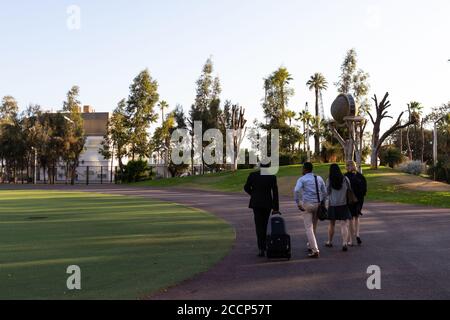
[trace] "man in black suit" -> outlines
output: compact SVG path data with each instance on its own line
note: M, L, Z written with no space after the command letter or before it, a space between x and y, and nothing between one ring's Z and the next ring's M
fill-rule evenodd
M278 213L279 211L279 196L276 176L272 175L262 175L260 170L250 174L244 188L245 192L251 196L249 208L253 209L257 235L259 252L259 257L265 257L266 246L267 228L271 212ZM267 168L269 166L263 166Z

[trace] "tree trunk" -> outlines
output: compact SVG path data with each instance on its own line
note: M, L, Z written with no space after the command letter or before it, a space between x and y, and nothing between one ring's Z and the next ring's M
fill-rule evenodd
M307 142L306 138L307 134L306 127L306 122L303 122L303 128L304 130L303 135L304 133L303 139L304 139L303 143L304 147L304 151L307 152Z
M375 170L378 169L378 151L377 147L376 147L372 145L371 160L371 169Z
M400 152L403 156L403 130L400 130Z
M425 132L423 123L422 121L421 128L422 143L421 148L421 162L424 163L425 144Z
M410 138L410 129L408 125L407 132L407 140L408 156L409 160L412 161L413 159L412 151L411 147Z
M317 126L317 130L315 134L315 152L317 156L320 155L320 136L318 131L320 123L318 123ZM319 113L319 91L317 88L315 91L315 104L316 118L318 121L320 116Z

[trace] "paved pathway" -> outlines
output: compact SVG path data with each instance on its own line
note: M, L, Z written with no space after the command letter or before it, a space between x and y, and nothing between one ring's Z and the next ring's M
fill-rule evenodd
M255 244L255 235L251 211L247 209L248 199L246 195L203 191L172 189L146 189L121 186L110 186L70 187L58 186L60 190L77 190L139 196L175 202L209 211L231 223L236 230L237 238L234 248L230 254L213 269L170 289L148 298L153 299L191 299L195 300L214 299L237 300L266 299L445 299L450 299L450 210L415 206L378 203L370 203L366 205L362 231L364 246L353 248L347 253L340 252L339 247L332 249L324 248L322 244L326 241L326 223L321 223L319 230L319 241L321 245L322 255L321 260L307 260L305 250L306 239L301 218L291 200L287 198L281 198L281 208L288 222L288 227L293 239L293 259L289 262L270 262L256 257ZM379 265L382 271L382 291L371 291L366 288L367 268L372 265ZM340 243L340 235L337 231L336 244Z

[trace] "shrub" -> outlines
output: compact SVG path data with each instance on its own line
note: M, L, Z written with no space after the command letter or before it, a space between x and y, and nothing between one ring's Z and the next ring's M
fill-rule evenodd
M280 166L298 165L299 164L306 162L307 157L306 153L300 152L296 152L298 153L281 153L279 158L279 162Z
M384 146L380 151L379 157L380 159L380 165L383 166L387 165L392 168L401 163L403 159L403 157L400 150L394 146Z
M436 180L448 183L450 183L450 166L443 164L440 160L437 165L438 166L432 167L429 169L428 174L434 178L435 176Z
M331 163L342 162L344 159L344 155L342 146L339 144L331 144L331 143L327 141L322 144L321 158L322 162L327 163Z
M129 183L142 181L150 178L149 171L150 173L150 169L147 162L143 160L137 160L135 161L131 161L125 166L123 174L121 180Z
M419 175L426 172L427 167L426 164L425 164L420 161L409 161L400 165L399 169L403 172L406 173L415 175Z

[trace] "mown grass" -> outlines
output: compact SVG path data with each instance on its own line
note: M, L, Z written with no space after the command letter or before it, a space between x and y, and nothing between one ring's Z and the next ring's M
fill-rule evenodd
M230 250L235 237L231 226L208 213L187 207L135 197L62 192L34 191L0 191L0 299L139 299L207 270L225 256ZM66 286L67 277L66 270L69 265L78 265L81 269L82 291L69 291Z
M450 208L450 191L424 191L407 188L403 185L402 180L415 181L418 183L424 183L428 181L425 178L412 176L389 168L382 167L377 170L371 170L368 166L364 166L364 173L368 182L369 192L366 200L375 201L380 201L430 206L446 208ZM241 192L249 173L253 170L240 170L234 173L228 172L199 176L148 181L136 184L137 186L166 187L175 187L232 192ZM280 193L286 196L291 196L296 182L301 174L301 166L288 166L286 167L281 167L278 174ZM328 176L329 164L317 164L315 167L315 173L325 178ZM343 170L345 166L341 166Z

